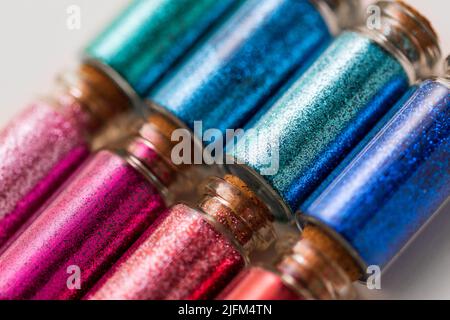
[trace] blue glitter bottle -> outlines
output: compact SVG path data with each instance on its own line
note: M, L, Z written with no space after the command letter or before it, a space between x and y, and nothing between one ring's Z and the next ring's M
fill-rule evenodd
M363 275L368 265L376 265L382 268L387 265L426 223L450 196L450 68L445 78L437 78L424 81L407 102L402 105L393 117L377 130L373 138L360 148L360 152L352 156L345 167L337 169L336 177L331 181L327 182L302 205L302 213L298 217L302 224L313 224L324 230L344 246L358 263Z
M228 168L257 190L280 219L291 218L296 209L319 185L408 89L417 79L431 74L440 56L437 38L429 23L413 9L401 2L380 1L376 4L381 10L381 23L379 28L370 28L365 25L354 31L343 32L308 70L290 88L254 125L235 146L228 147L227 152L235 163Z
M185 59L162 80L160 84L148 97L157 110L166 110L191 129L194 129L194 121L202 121L203 129L214 128L225 134L226 129L237 129L244 125L249 118L261 108L268 99L272 96L288 81L292 74L308 66L329 43L334 35L348 24L354 23L360 13L358 0L248 0L227 22L203 41L193 52L192 56Z

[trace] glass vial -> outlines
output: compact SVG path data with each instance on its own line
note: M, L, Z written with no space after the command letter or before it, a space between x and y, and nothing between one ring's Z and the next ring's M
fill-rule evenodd
M228 153L235 165L230 165L229 169L255 188L279 219L290 219L299 206L372 128L416 80L431 73L440 57L440 51L436 35L425 18L402 2L382 1L377 3L381 10L381 28L369 29L365 24L356 30L342 33L319 58L255 124Z
M311 1L307 0L248 0L223 24L201 43L191 55L170 72L147 97L155 106L166 109L193 130L195 121L201 121L204 129L219 129L223 135L227 129L233 130L243 127L250 118L263 107L266 102L280 91L295 73L302 72L323 50L329 43L334 35L340 32L343 23L351 23L360 18L359 1L349 0L326 1L322 0ZM349 12L345 19L341 11ZM332 31L330 25L337 25Z
M178 184L185 188L189 186L189 179L185 174L183 167L174 166L169 158L173 143L161 128L171 129L174 125L168 122L164 123L158 117L150 116L137 135L131 138L118 151L102 150L92 155L70 180L65 184L65 188L54 197L24 231L16 237L0 256L0 299L74 299L83 296L90 288L130 246L170 203L169 188Z
M363 270L369 265L377 265L381 268L385 267L429 220L450 195L450 85L448 71L446 77L434 78L422 82L410 98L400 106L392 118L387 120L370 135L374 137L358 148L359 152L345 160L346 165L338 168L332 175L334 179L330 179L314 193L302 207L303 214L298 217L304 223L311 223L330 231L344 245L348 248Z
M254 251L264 249L274 240L275 236L271 222L272 217L263 203L236 177L228 176L224 180L217 178L210 178L206 184L204 197L196 209L183 204L175 205L159 218L157 222L151 226L137 242L99 282L87 296L86 299L135 299L144 300L177 299L210 299L220 292L224 287L247 263L249 254Z
M241 0L134 0L120 15L113 20L103 32L90 42L84 51L84 61L103 70L111 77L116 80L129 95L135 97L144 97L148 91L171 66L189 50L192 46L206 31L231 10L242 2Z
M306 240L302 240L297 243L289 254L283 257L279 263L274 267L254 266L245 270L220 294L219 299L224 300L303 300L307 299L336 300L351 299L356 296L355 292L352 286L352 281L344 271L310 242Z
M50 96L32 103L6 126L0 132L0 195L0 247L4 245L13 235L41 206L76 169L90 153L90 138L115 116L131 107L130 100L116 84L100 71L87 65L81 65L72 73L63 75L58 82L58 89Z

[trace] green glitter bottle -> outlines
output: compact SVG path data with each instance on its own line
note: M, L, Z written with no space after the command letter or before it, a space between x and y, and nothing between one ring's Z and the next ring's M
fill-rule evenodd
M142 97L168 69L175 61L179 58L215 23L230 10L238 5L242 0L136 0L120 15L96 38L85 49L85 62L100 68L114 79L130 95L135 98L136 94Z

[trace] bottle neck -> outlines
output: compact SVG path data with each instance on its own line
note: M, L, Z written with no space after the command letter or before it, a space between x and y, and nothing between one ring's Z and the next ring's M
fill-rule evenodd
M232 238L232 239L247 255L256 250L263 250L272 244L276 237L272 223L273 217L265 205L241 180L234 176L228 175L223 179L214 177L209 178L205 185L203 198L200 202L199 206L203 213L216 225Z
M339 265L325 255L310 240L302 239L295 245L290 254L286 256L277 264L276 269L281 278L286 285L295 291L298 295L307 299L332 300L354 299L356 296L351 280Z
M409 78L410 83L414 83L418 80L427 78L431 76L435 73L436 66L440 60L441 54L438 38L429 21L413 8L401 1L377 1L373 7L378 9L372 12L365 23L358 28L359 31L376 42L392 54L403 66Z
M169 118L159 113L154 113L149 115L146 121L141 127L137 134L127 139L123 145L119 148L119 152L123 153L129 163L135 167L158 187L166 198L170 198L168 190L188 168L184 165L175 165L171 158L171 153L175 143L171 139L171 133L179 127Z
M87 64L81 64L75 71L62 74L58 79L60 90L57 99L62 100L73 100L73 104L60 103L60 105L77 105L83 115L85 125L90 133L94 133L101 129L105 124L119 114L131 109L132 105L131 101L121 88L109 77L97 68Z

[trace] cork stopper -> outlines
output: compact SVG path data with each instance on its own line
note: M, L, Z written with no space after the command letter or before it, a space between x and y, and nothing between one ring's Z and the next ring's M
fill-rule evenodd
M229 174L224 176L224 180L239 189L243 194L246 197L253 203L255 207L260 208L265 208L265 205L259 198L253 190L242 180L236 176ZM272 220L273 222L273 217L274 216L270 215L269 216Z
M336 240L331 237L319 227L311 225L307 225L304 229L302 234L302 238L314 244L317 249L325 255L331 260L342 268L342 269L348 276L353 282L359 279L361 275L359 266L352 257L343 246L339 244Z
M165 137L169 140L171 140L172 133L177 129L179 129L179 127L174 121L170 119L166 116L160 113L156 112L151 114L147 117L147 122L151 125L157 130Z
M267 207L245 183L237 177L228 174L224 179L212 177L205 182L204 195L199 207L222 228L248 253L253 251L267 248L275 240L275 232L273 228L272 222L274 218L270 213Z
M110 120L119 114L131 109L132 105L131 101L122 89L109 77L99 69L87 64L82 64L74 72L61 75L59 79L69 96L73 97L81 106L85 112L89 114L89 123L92 130L97 130L101 128Z
M433 75L440 60L441 56L441 52L438 37L431 24L427 19L411 6L402 1L379 1L374 4L380 9L380 24L370 27L366 25L362 28L363 32L369 36L393 54L403 65L412 83L419 79L424 79Z
M279 273L283 281L301 296L309 299L334 300L353 299L356 295L351 280L341 267L321 251L320 247L316 246L317 243L303 238L294 245L291 253L287 255L277 264L276 269Z
M127 143L125 149L128 154L135 162L142 169L151 175L154 181L165 188L169 187L177 179L178 175L186 166L181 165L179 166L173 163L171 157L172 149L176 142L171 141L171 133L179 127L169 118L162 114L156 113L149 115L146 121L141 127L138 134L130 139Z

